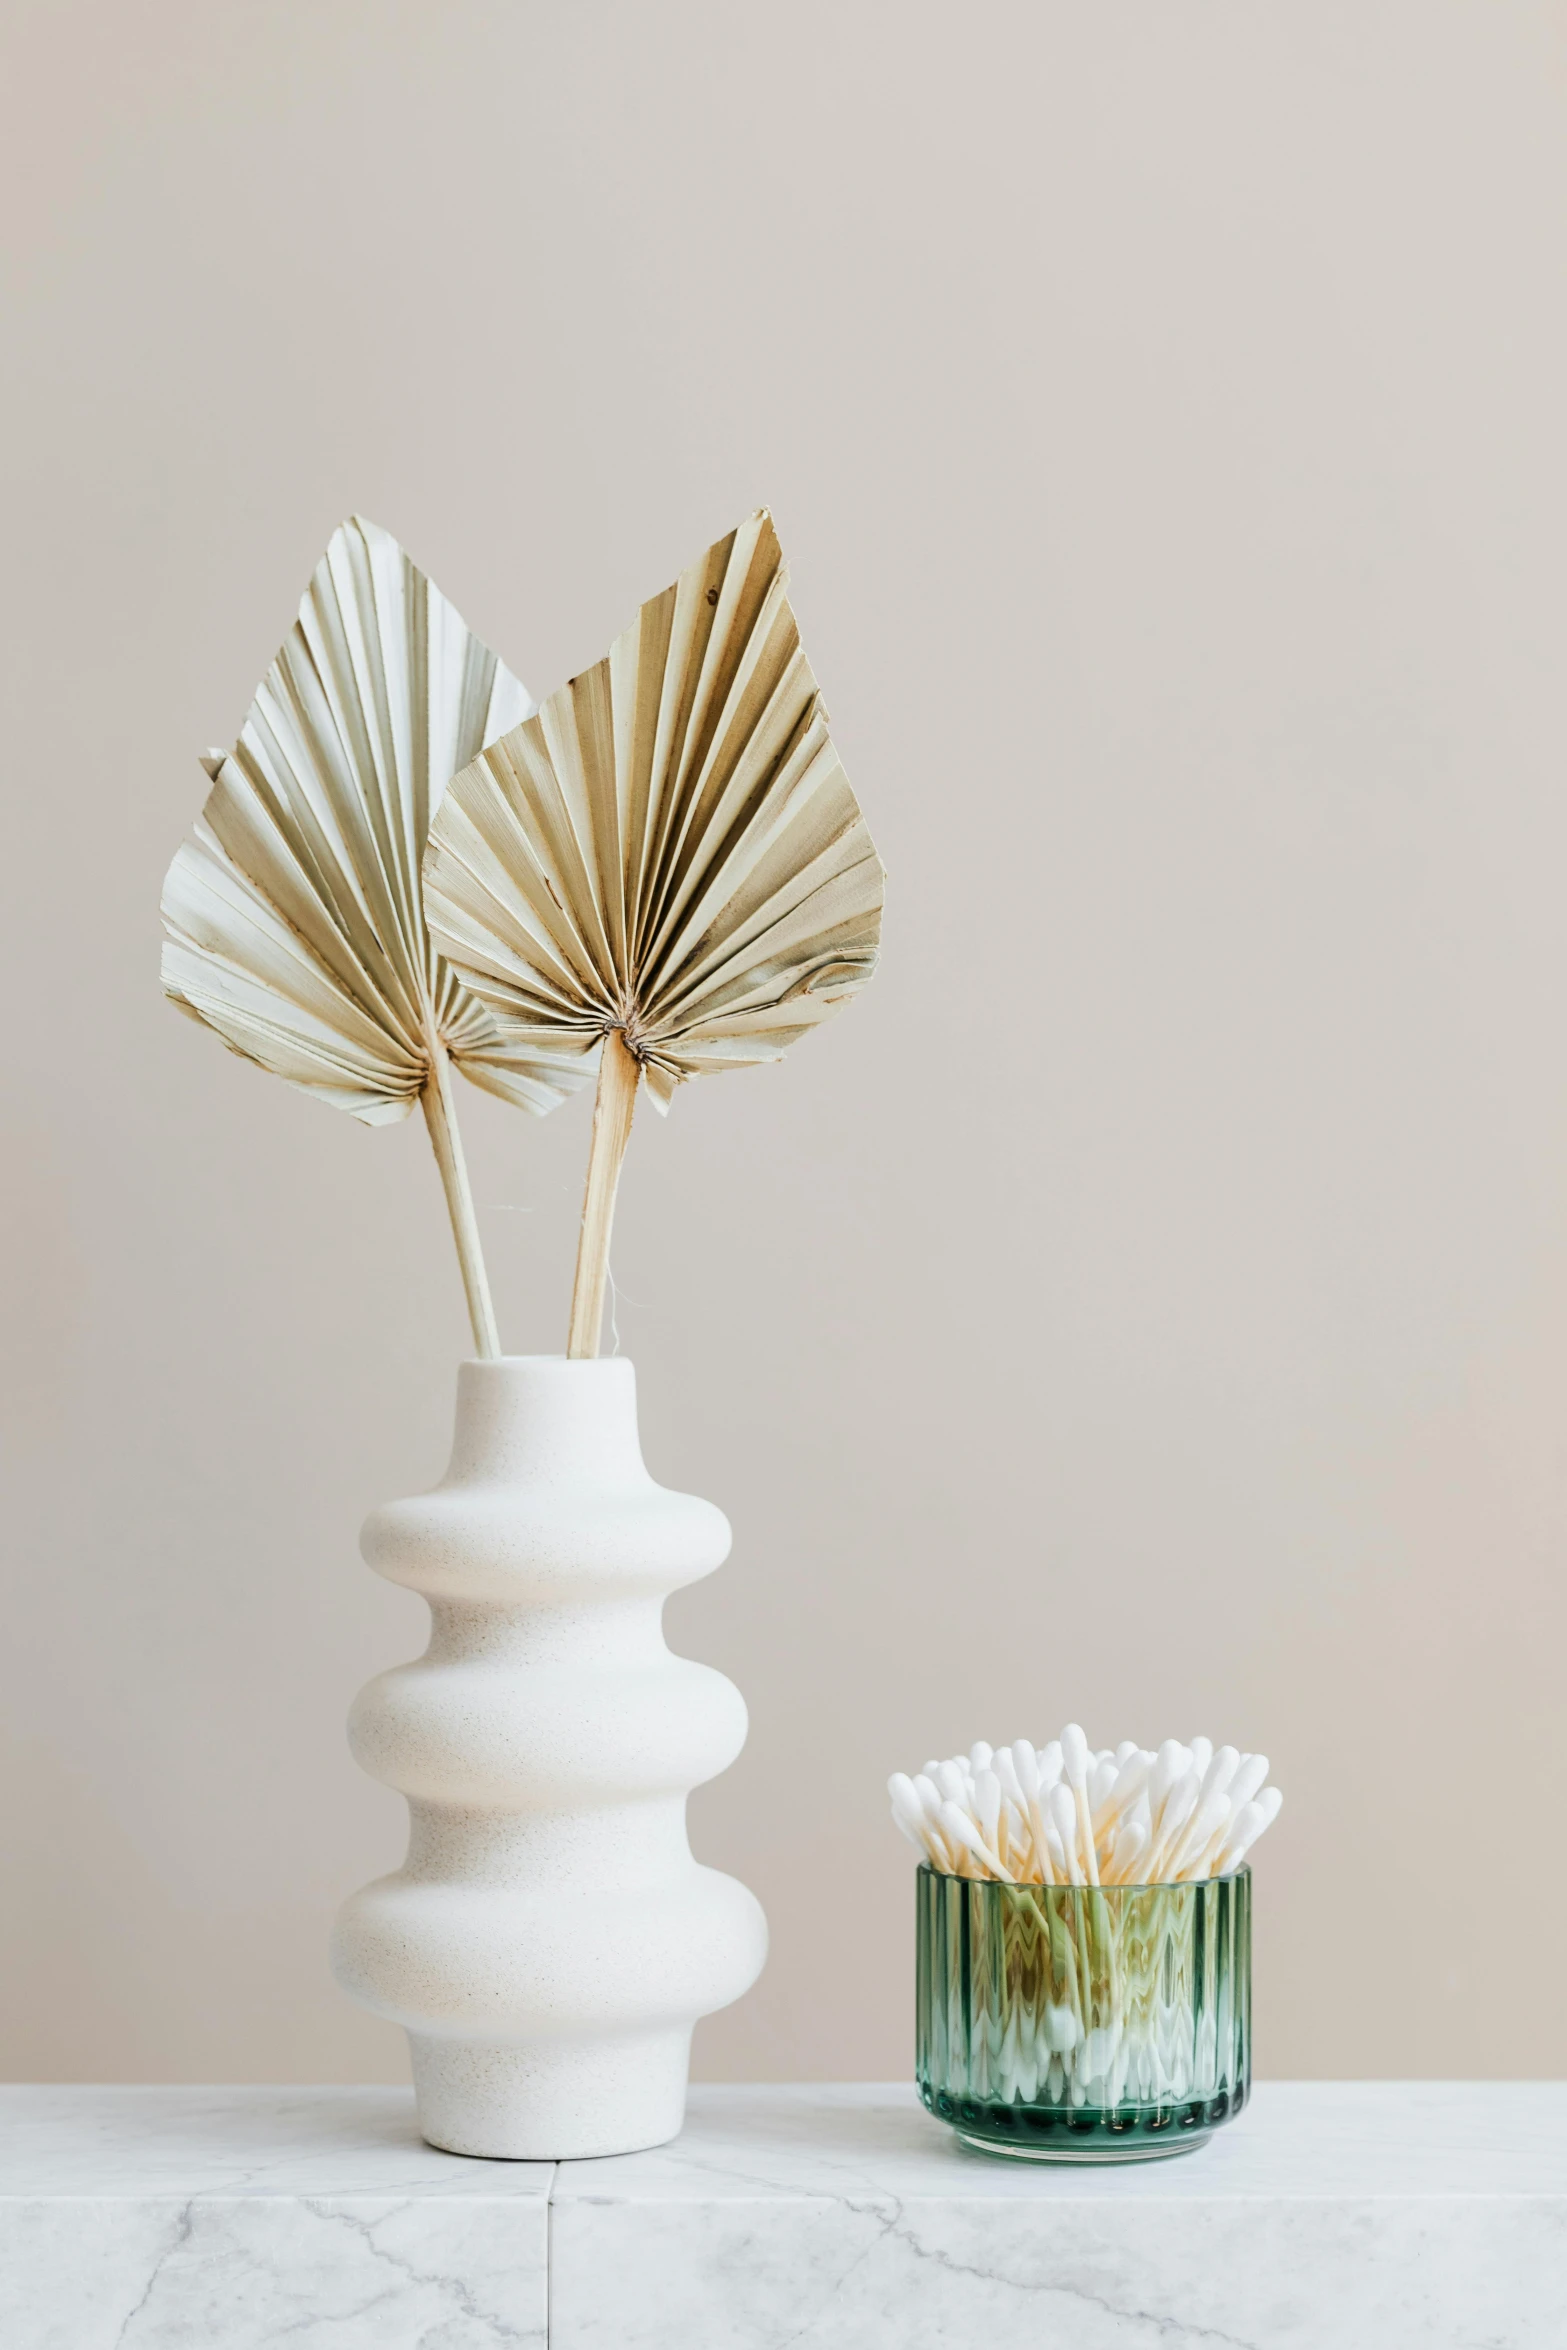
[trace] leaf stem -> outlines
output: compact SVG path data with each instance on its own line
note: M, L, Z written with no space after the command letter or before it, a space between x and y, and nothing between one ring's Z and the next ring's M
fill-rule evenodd
M570 1359L591 1359L597 1356L607 1274L611 1233L619 1175L632 1124L640 1067L619 1029L612 1029L603 1038L572 1300L567 1352Z
M457 1118L450 1073L450 1060L444 1044L435 1038L430 1044L430 1072L421 1098L430 1137L447 1200L477 1355L484 1360L499 1359L501 1348Z

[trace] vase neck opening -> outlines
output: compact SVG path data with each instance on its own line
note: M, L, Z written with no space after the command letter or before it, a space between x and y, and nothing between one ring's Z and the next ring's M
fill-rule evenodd
M528 1356L466 1361L460 1366L453 1451L446 1482L577 1479L639 1482L647 1478L638 1438L634 1367L625 1357L573 1361L563 1356Z

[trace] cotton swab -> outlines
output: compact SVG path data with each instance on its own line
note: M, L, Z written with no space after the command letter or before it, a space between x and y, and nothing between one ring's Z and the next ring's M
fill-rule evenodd
M1235 1773L1226 1791L1237 1811L1255 1798L1268 1779L1269 1759L1264 1755L1251 1754L1242 1757Z
M1231 1873L1277 1815L1283 1797L1267 1784L1268 1759L1199 1737L1147 1750L1128 1740L1113 1748L1093 1749L1075 1722L1042 1748L1020 1739L1008 1747L977 1740L966 1755L928 1761L916 1776L894 1773L888 1786L894 1821L939 1873L1011 1882L1094 1887L1179 1882Z
M1277 1816L1283 1800L1281 1792L1275 1788L1267 1788L1256 1800L1242 1807L1231 1823L1228 1838L1214 1870L1214 1874L1225 1874L1237 1867L1246 1852Z
M1070 1788L1076 1817L1077 1859L1087 1882L1097 1885L1099 1880L1088 1785L1090 1767L1098 1768L1090 1756L1084 1732L1078 1724L1070 1724L1062 1731L1060 1740L1064 1782Z
M1048 1820L1064 1856L1066 1881L1074 1885L1082 1884L1085 1880L1077 1839L1077 1806L1070 1789L1062 1782L1050 1790L1048 1801Z
M973 1822L954 1803L948 1802L942 1806L941 1825L950 1843L968 1852L982 1863L991 1876L1003 1882L1016 1882Z

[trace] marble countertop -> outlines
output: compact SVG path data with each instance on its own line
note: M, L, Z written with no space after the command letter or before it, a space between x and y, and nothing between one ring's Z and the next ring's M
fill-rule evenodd
M405 2090L0 2087L0 2345L19 2350L456 2350L877 2350L1225 2350L1558 2350L1567 2340L1567 2084L1260 2084L1247 2114L1186 2157L1133 2167L1088 2169L1018 2164L972 2152L922 2112L905 2086L696 2088L683 2137L648 2154L555 2166L460 2160L422 2145Z

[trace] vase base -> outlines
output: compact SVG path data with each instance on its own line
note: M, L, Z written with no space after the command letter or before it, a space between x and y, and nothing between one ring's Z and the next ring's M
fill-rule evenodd
M487 2043L408 2034L420 2133L430 2145L454 2154L488 2159L552 2161L592 2158L636 2152L669 2142L683 2127L689 2056L689 2028L560 2043Z
M1184 2131L1177 2137L1151 2139L1128 2138L1112 2145L1091 2146L1080 2143L1055 2146L1006 2142L958 2129L955 2134L966 2144L986 2154L1010 2160L1037 2163L1106 2165L1177 2158L1207 2144L1212 2130Z

